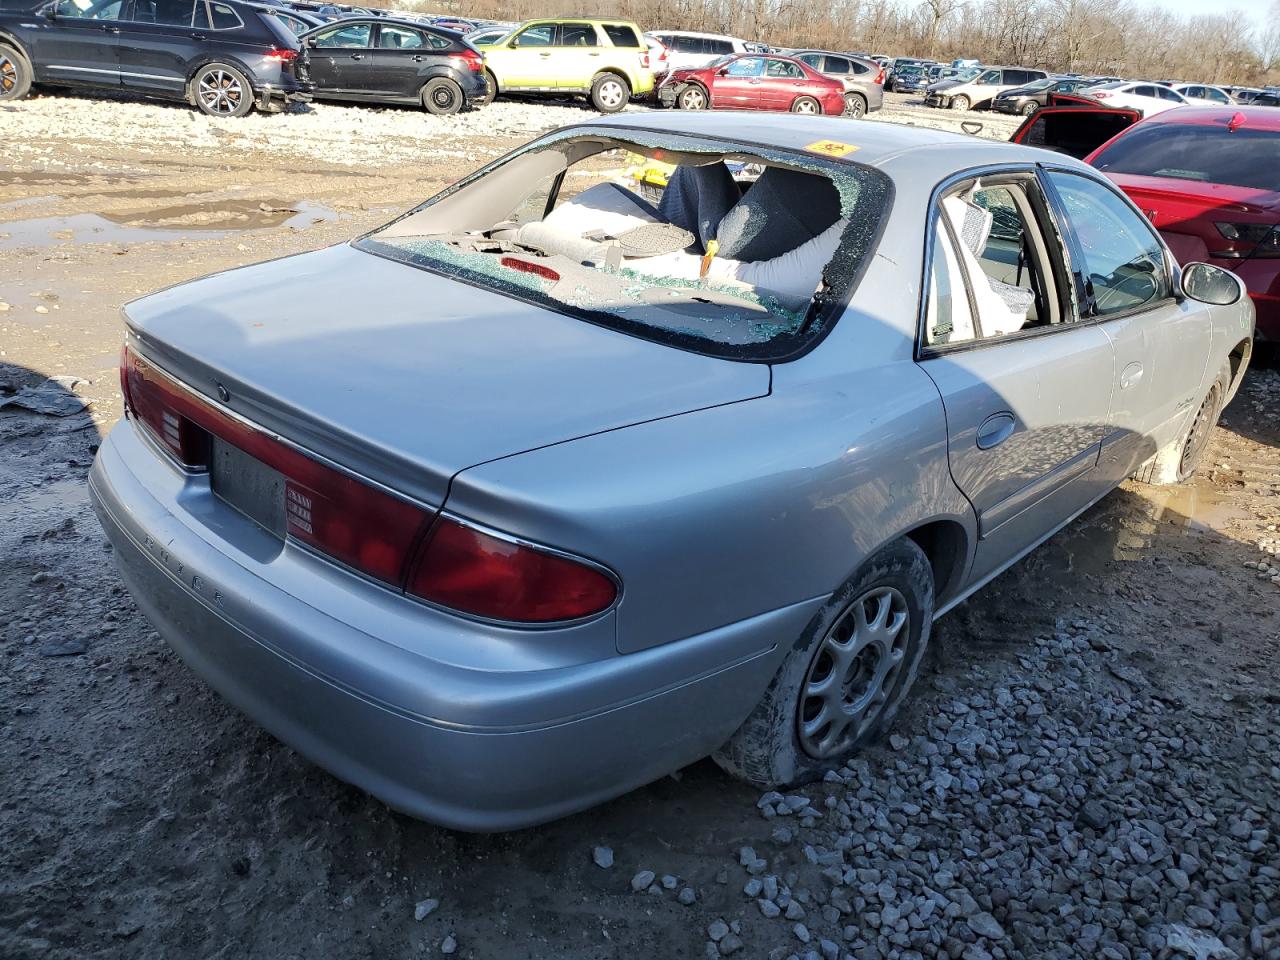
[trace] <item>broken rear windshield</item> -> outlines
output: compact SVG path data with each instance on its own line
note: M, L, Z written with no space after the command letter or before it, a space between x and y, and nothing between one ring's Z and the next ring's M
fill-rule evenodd
M847 302L873 246L889 202L890 186L883 174L863 166L825 156L652 131L610 127L580 127L554 133L498 161L383 228L355 241L361 249L632 334L708 354L755 361L784 359L807 348L827 331Z

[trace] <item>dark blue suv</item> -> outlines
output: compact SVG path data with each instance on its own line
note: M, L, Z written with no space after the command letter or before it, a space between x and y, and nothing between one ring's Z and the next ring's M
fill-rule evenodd
M266 6L234 0L58 0L33 9L13 10L0 0L0 101L23 97L33 84L103 88L187 101L213 116L244 116L254 107L273 113L292 101L310 100L310 87L296 37Z

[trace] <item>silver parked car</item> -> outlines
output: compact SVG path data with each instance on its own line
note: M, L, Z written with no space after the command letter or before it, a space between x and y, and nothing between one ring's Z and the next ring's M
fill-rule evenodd
M824 74L841 80L845 86L846 115L858 119L867 113L880 110L883 105L883 84L886 70L873 60L819 50L796 50L787 54Z
M90 489L129 590L160 633L216 690L302 754L402 811L459 829L498 830L546 821L616 796L708 755L756 785L811 780L886 729L915 679L934 621L1131 475L1170 481L1189 476L1248 362L1254 314L1235 276L1201 263L1180 270L1142 214L1097 171L1056 153L923 129L817 117L698 113L615 118L558 130L496 161L383 228L346 244L210 276L129 303L122 373L128 413L100 447ZM659 203L650 205L614 178L637 157L673 165Z

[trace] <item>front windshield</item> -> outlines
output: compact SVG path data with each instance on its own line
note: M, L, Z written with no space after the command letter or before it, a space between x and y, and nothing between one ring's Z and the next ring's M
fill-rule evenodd
M363 250L630 334L713 355L746 360L774 360L795 354L837 319L872 248L890 196L887 178L874 169L814 152L787 151L705 138L611 127L577 128L552 134L486 168L394 222L355 241Z
M735 59L736 55L732 54L721 56L710 62L707 66L710 68L717 68L726 64Z
M1055 79L1043 79L1024 85L1023 89L1030 91L1038 91L1045 90L1060 82Z

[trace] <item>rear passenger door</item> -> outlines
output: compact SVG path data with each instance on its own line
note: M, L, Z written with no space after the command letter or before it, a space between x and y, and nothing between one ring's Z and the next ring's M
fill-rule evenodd
M187 80L188 66L205 45L196 39L193 21L196 5L195 0L129 0L126 9L126 18L121 21L120 54L122 84L126 87L177 95L183 93ZM201 0L200 9L203 14L204 4Z
M1071 304L1071 281L1046 198L1032 169L994 173L954 183L938 194L929 225L929 285L923 317L919 361L938 388L946 412L950 474L976 512L980 536L971 577L978 580L1025 552L1110 488L1097 477L1096 468L1110 405L1113 359L1112 343L1095 324L1078 322Z
M602 52L594 24L578 22L569 22L560 25L553 59L554 67L551 78L553 86L560 89L581 90L589 89L593 77L598 69Z
M115 86L120 84L119 41L122 0L103 0L82 6L74 0L63 0L56 6L53 20L46 22L40 17L32 18L39 22L35 42L37 79L46 82Z

